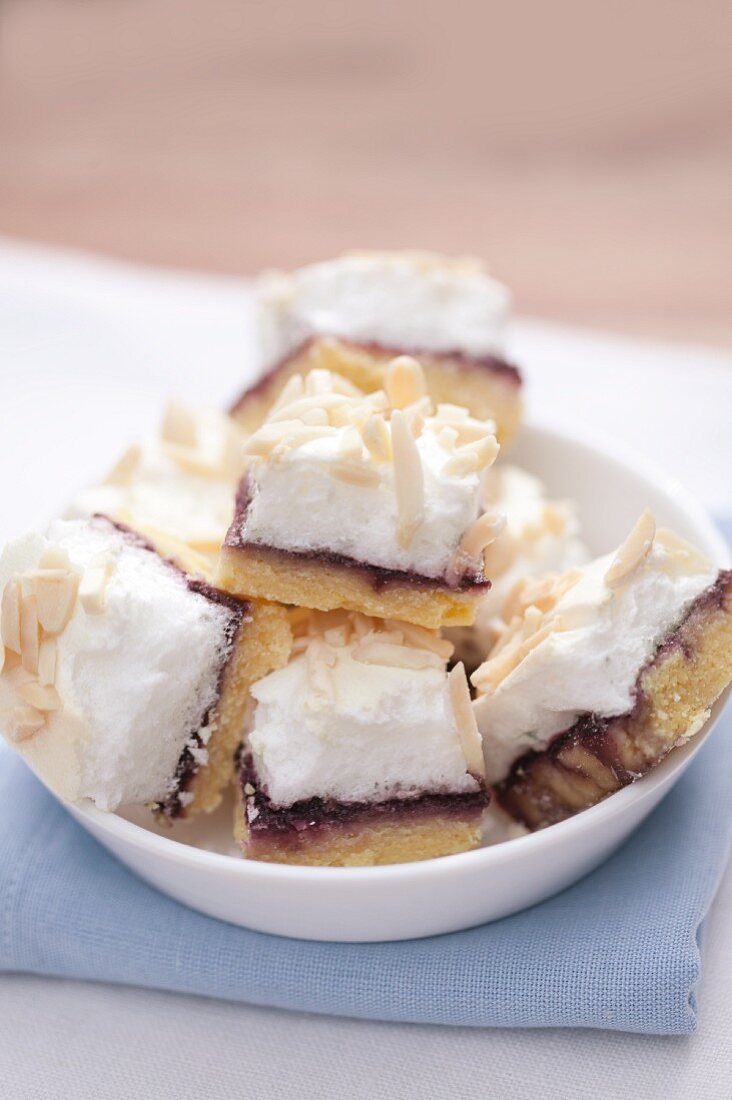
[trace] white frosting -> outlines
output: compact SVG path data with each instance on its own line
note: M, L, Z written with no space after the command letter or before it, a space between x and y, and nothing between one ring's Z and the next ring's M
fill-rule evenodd
M138 461L128 477L118 482L110 481L89 487L76 494L67 510L70 518L101 514L110 516L137 529L159 529L203 552L217 551L224 539L232 518L236 483L234 471L227 472L222 463L222 415L216 411L201 409L195 413L199 428L198 455L219 474L200 473L183 465L169 453L162 438L151 439L140 445Z
M474 624L469 627L452 628L446 633L469 664L485 659L497 637L496 625L506 598L519 580L537 578L552 572L561 572L587 562L590 554L580 537L576 507L571 501L551 501L547 499L545 487L540 480L517 466L507 464L490 470L484 506L506 516L506 529L486 551L485 570L492 586L478 601ZM502 562L504 544L510 539L517 550L505 566ZM544 521L547 505L552 509L557 523L549 527Z
M605 717L622 714L633 708L633 690L639 671L665 637L683 617L693 601L714 582L717 570L710 565L680 575L663 569L668 553L657 542L645 564L616 588L607 587L604 577L614 557L612 553L585 566L581 580L556 604L555 613L569 622L578 621L576 628L554 632L536 646L491 694L478 697L473 708L482 734L488 783L504 778L514 761L528 750L543 750L555 734L570 728L582 713L593 713Z
M348 428L339 429L334 435L311 441L287 452L276 461L256 465L252 472L253 496L242 530L243 539L250 542L300 552L327 551L381 567L399 570L413 570L427 577L443 578L462 535L481 512L482 474L446 475L442 471L450 456L430 429L428 425L416 441L424 472L424 518L407 549L398 544L398 516L392 463L368 464L380 475L377 486L354 485L333 476L332 465L339 460L339 447Z
M54 522L46 539L30 534L7 545L0 559L0 590L14 574L36 567L43 549L52 545L66 549L73 565L83 570L98 553L109 554L115 563L105 591L104 611L88 614L78 600L72 618L58 639L56 685L63 708L51 714L44 729L29 739L13 745L52 788L71 801L90 797L102 810L112 810L123 803L145 803L163 798L169 789L181 751L218 695L218 676L227 651L226 630L230 615L225 608L189 591L183 576L153 553L133 545L104 520ZM6 674L0 675L0 714L14 704Z
M389 348L428 352L461 352L475 358L499 352L511 299L506 288L488 276L476 261L454 261L438 256L407 252L351 255L301 268L291 274L275 273L262 277L258 285L258 308L264 366L272 366L313 335L337 337L363 343L375 342Z
M319 704L308 698L307 656L296 656L289 665L267 676L251 688L256 704L249 744L260 785L275 805L285 806L314 797L349 802L372 801L411 797L426 793L457 793L478 791L480 786L468 772L450 702L445 669L436 668L412 669L362 663L352 657L353 646L338 647L335 667L328 670L334 686L333 699Z

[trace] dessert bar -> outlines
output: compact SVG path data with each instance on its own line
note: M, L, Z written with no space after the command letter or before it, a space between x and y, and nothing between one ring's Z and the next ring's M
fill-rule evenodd
M101 516L89 520L54 521L46 537L32 534L8 543L0 559L1 629L0 716L4 735L49 786L67 800L91 799L101 810L112 810L125 803L153 805L162 817L171 819L215 808L232 776L234 751L240 739L248 685L288 659L292 633L283 609L239 600L182 571L137 534Z

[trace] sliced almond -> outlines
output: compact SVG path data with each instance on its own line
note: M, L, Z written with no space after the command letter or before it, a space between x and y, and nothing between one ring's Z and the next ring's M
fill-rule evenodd
M678 575L688 573L704 572L710 568L710 561L697 548L670 529L664 528L656 530L656 543L662 546L667 553L667 558L663 568L672 575Z
M61 698L53 685L43 685L35 680L21 686L18 693L24 701L41 712L57 711L61 705Z
M444 668L444 662L437 654L429 651L408 646L378 641L371 641L367 640L357 643L352 652L353 659L362 663L417 670L428 668Z
M161 438L167 442L190 448L196 448L198 440L198 425L197 418L193 412L185 406L174 400L169 402L165 411L160 430Z
M437 437L440 444L445 450L451 453L455 450L458 438L458 433L452 426L441 426L437 425L438 429Z
M347 428L343 433L338 448L339 457L347 461L360 461L363 456L363 442L360 434L356 428L352 426Z
M482 515L470 526L461 539L459 546L459 551L471 560L480 560L485 549L499 536L506 526L506 520L505 516L487 512Z
M300 419L304 415L314 410L329 411L339 406L348 404L349 399L344 395L327 392L322 394L304 396L269 414L266 425Z
M143 451L139 445L131 445L122 455L105 477L104 483L108 485L126 486L130 484L139 466Z
M385 380L385 388L391 407L395 409L404 409L413 404L426 395L426 384L423 370L419 362L411 356L403 355L395 358L387 365Z
M454 644L447 639L440 636L438 632L412 624L403 623L392 620L387 620L386 625L390 630L398 629L402 634L406 643L417 648L427 649L437 654L445 661L449 660L454 651Z
M427 417L429 417L432 411L432 405L429 397L423 397L416 402L404 408L403 411L410 430L415 439L419 438L425 427Z
M468 772L481 781L485 776L485 765L482 746L482 740L475 717L464 665L460 662L454 666L448 675L449 694L460 742Z
M447 403L437 404L436 414L436 418L444 423L454 425L457 431L458 425L469 418L469 414L467 408L453 404Z
M0 633L5 647L17 653L21 653L20 620L20 608L21 586L19 576L14 576L7 582L2 594L2 599L0 605Z
M330 370L320 368L316 368L308 372L305 379L305 394L309 396L324 395L333 393L333 380L335 376Z
M478 468L481 470L486 469L492 465L498 456L500 450L500 446L493 435L487 435L472 442L459 447L458 454L465 455L475 455L478 461Z
M114 558L106 552L98 555L92 560L85 570L79 586L78 597L87 614L98 614L103 612L106 602L106 588L114 570L115 564Z
M38 617L37 598L34 594L24 597L21 592L20 609L20 626L21 660L24 669L35 675L38 670L38 666L40 639L40 631Z
M390 434L384 416L374 412L365 422L362 432L362 438L372 460L379 462L391 462L392 455Z
M617 552L611 565L605 575L605 583L611 588L616 587L627 579L641 567L647 559L652 549L656 530L655 519L648 508L641 516Z
M61 634L72 616L79 586L79 576L74 569L38 570L36 585L37 610L39 623L44 631L49 634Z
M2 716L7 734L13 742L20 743L34 736L45 725L45 715L28 704L17 706L6 712Z
M308 702L315 705L332 702L335 695L335 687L331 670L335 667L337 660L336 652L320 639L312 639L306 653L308 680Z
M456 453L449 458L440 471L443 477L466 477L473 473L477 473L479 469L479 463L478 456L473 453Z
M51 637L45 637L40 641L38 667L38 680L41 685L51 685L55 683L56 676L57 654L57 644L55 638Z
M335 462L328 467L329 474L338 480L360 487L374 488L378 486L381 480L378 470L369 466L343 462Z
M302 397L304 393L303 377L298 374L289 377L269 411L270 418L275 413L280 411L284 407Z
M424 518L424 474L420 454L403 413L399 410L394 410L390 424L395 488L398 520L397 539L402 548L409 547L417 530Z

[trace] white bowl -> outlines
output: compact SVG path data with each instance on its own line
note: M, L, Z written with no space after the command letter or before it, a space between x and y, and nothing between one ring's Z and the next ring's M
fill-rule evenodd
M146 811L123 816L103 813L88 803L68 807L73 816L108 849L151 884L189 906L217 918L265 932L312 940L371 941L408 939L459 930L506 916L550 897L599 865L625 840L679 778L712 729L714 717L690 744L674 752L653 772L576 817L538 832L474 851L424 862L371 868L313 868L259 863L238 858L231 836L231 806L192 824L181 823L164 833L153 826ZM590 440L535 424L524 428L510 458L543 478L553 495L579 501L585 535L593 552L605 552L620 542L644 507L651 507L660 523L671 526L722 565L729 561L728 549L701 507L683 488L644 460L609 441Z

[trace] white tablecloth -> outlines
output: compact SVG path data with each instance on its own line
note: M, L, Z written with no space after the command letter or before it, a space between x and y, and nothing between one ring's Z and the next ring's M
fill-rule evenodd
M202 1100L262 1095L278 1100L317 1098L535 1098L670 1098L714 1100L732 1097L732 869L727 875L707 923L698 1035L680 1040L586 1031L479 1031L337 1020L233 1005L184 996L23 976L0 976L0 1096L11 1100L146 1097ZM148 271L0 242L0 358L2 446L0 541L52 514L75 486L101 474L131 437L153 427L163 396L173 393L214 403L226 401L246 375L249 316L245 284L232 280ZM512 335L512 352L527 374L530 405L563 420L611 432L655 458L717 511L732 512L729 472L732 467L732 354L694 348L634 342L522 320Z

